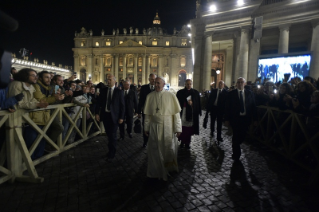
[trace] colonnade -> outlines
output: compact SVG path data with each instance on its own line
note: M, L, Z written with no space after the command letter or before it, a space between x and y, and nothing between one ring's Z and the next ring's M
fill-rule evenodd
M255 80L257 76L258 62L258 58L260 54L260 43L250 39L251 27L252 26L240 27L240 32L236 38L236 33L235 31L233 41L234 45L226 48L226 67L224 75L224 79L227 85L230 85L233 81L239 77L243 77L247 80ZM211 82L212 56L212 42L214 35L212 32L211 34L199 35L194 38L195 43L194 48L195 52L194 79L194 86L197 90L202 88L209 89ZM312 30L311 51L312 57L310 75L311 76L317 79L319 76L319 20L312 21L313 31ZM278 26L279 31L278 50L279 54L289 53L289 32L291 25L288 24Z

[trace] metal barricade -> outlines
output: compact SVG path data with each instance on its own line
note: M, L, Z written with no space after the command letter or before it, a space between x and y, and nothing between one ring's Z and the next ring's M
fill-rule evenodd
M258 123L257 127L253 127L250 132L252 138L264 144L293 162L307 171L311 173L311 178L308 180L310 185L318 183L319 175L319 126L317 126L317 131L311 130L310 126L306 126L306 121L307 117L289 110L283 111L276 108L262 106L258 106ZM309 117L318 121L315 123L319 123L319 117Z
M1 149L0 166L0 184L8 180L14 182L15 180L29 182L42 182L43 178L39 177L35 168L36 165L53 157L101 133L100 126L96 121L90 110L85 107L81 107L73 120L71 118L64 108L74 106L74 104L59 104L57 105L51 105L44 109L30 110L18 110L12 114L4 111L0 111L0 127L6 124L6 139ZM62 139L62 132L59 136L56 143L46 134L49 129L52 122L57 118L62 125L62 117L70 123L69 128L64 139ZM29 112L39 111L42 110L51 110L50 119L42 129L36 124L32 120L29 115ZM51 152L35 160L31 160L31 156L40 143L43 138L54 150ZM28 150L23 135L23 125L28 125L37 131L38 135L32 145ZM78 134L81 138L70 144L66 144L73 130ZM82 127L77 127L76 123L79 118L82 112ZM89 113L92 118L92 122L88 124L86 120L87 112ZM94 124L96 131L90 133L91 128ZM29 175L22 175L26 169ZM4 166L6 162L6 167Z

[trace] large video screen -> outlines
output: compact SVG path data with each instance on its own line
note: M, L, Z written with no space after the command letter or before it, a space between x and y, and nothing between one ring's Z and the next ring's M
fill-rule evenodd
M268 78L274 82L283 81L283 79L288 78L287 81L295 77L299 77L303 80L304 76L309 76L310 65L311 57L310 53L306 53L308 54L289 55L267 56L263 56L259 57L258 64L258 77L261 77L262 81Z

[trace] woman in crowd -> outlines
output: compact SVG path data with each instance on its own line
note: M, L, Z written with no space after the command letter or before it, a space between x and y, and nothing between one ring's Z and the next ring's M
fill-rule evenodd
M282 110L292 109L291 98L292 93L292 89L290 85L289 84L284 82L284 83L281 84L279 88L279 92L276 94L270 94L270 99L269 106L276 107Z

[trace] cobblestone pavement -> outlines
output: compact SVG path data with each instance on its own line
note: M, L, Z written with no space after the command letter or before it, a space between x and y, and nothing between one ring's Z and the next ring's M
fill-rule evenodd
M107 140L105 136L98 136L77 146L77 147L63 153L58 157L53 158L36 166L39 176L44 177L44 182L40 184L31 184L17 182L13 184L7 183L0 185L0 212L25 211L35 212L40 211L101 211L105 212L120 211L273 211L319 211L319 201L318 188L307 188L307 174L302 170L266 148L253 141L242 144L243 152L240 163L233 163L231 156L231 148L230 137L225 134L227 130L223 130L224 142L217 146L213 138L209 138L209 129L201 129L201 135L193 137L190 150L181 149L178 156L179 172L172 175L167 182L151 182L146 177L147 162L146 150L142 148L142 135L133 133L134 139L126 137L124 141L118 142L118 149L115 159L111 162L105 161L107 149Z

